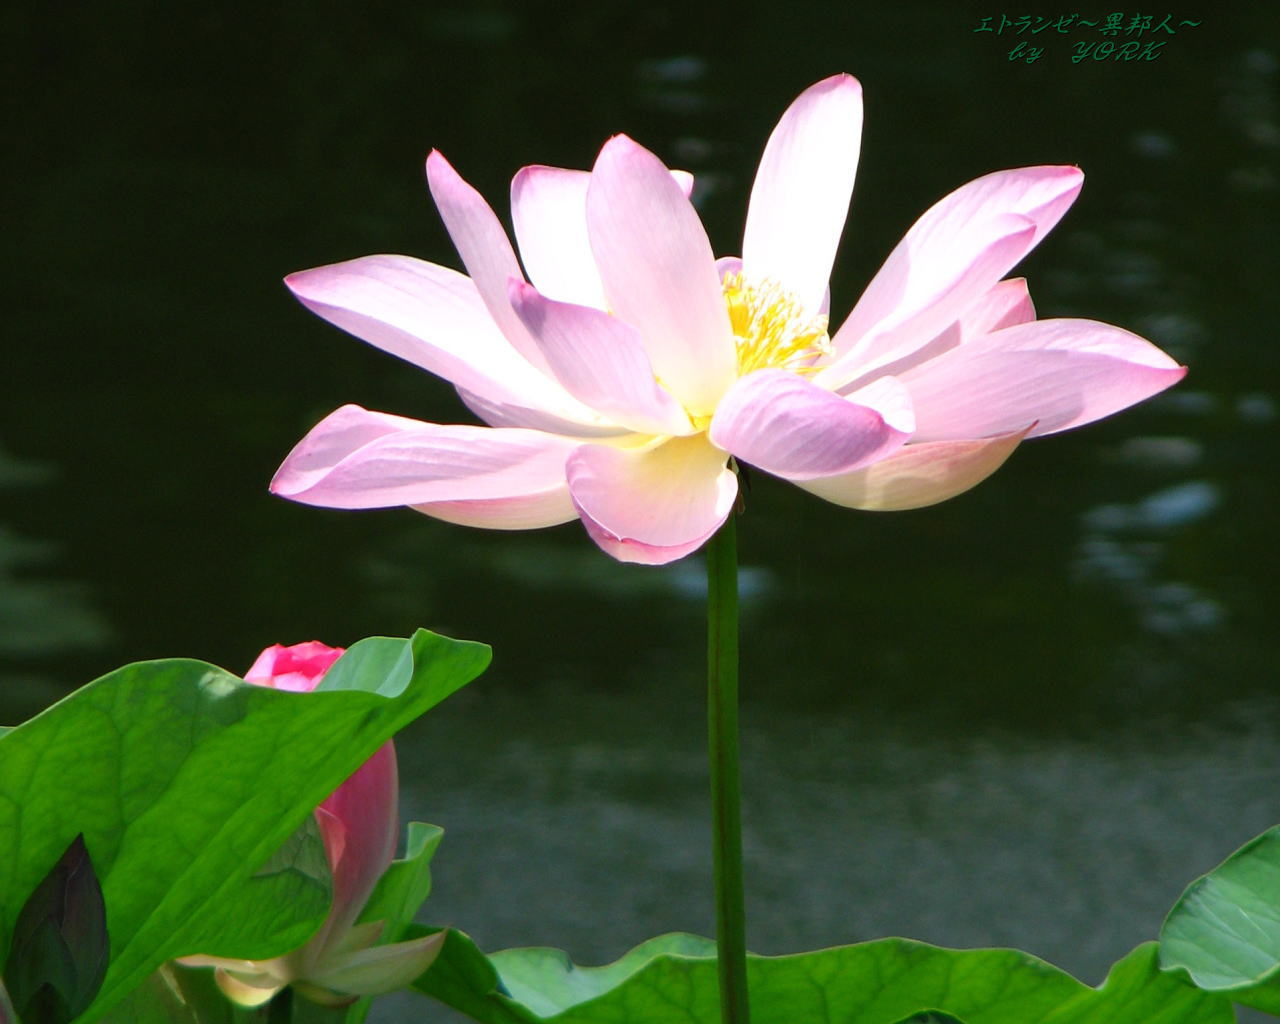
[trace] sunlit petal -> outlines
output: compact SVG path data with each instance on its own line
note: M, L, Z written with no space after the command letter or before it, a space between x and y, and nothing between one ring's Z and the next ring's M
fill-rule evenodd
M885 401L885 411L838 396L783 370L761 370L739 380L721 403L709 430L712 441L745 462L787 479L799 480L845 472L879 458L905 442L913 428L909 404L901 387L890 398L888 382L876 389Z
M587 231L586 202L589 172L536 165L523 168L516 174L511 187L512 219L522 260L531 280L542 294L554 299L602 309L606 308L604 292L592 253Z
M285 985L282 981L268 974L242 974L219 967L215 972L215 981L219 988L230 1001L242 1007L252 1008L264 1005L272 999Z
M345 331L491 401L523 403L570 422L600 425L600 417L577 402L515 350L496 325L473 282L457 272L406 256L377 255L299 272L286 277L286 285L307 308Z
M528 430L415 423L367 440L351 426L367 417L372 432L383 415L347 405L316 426L286 459L272 483L272 492L303 503L336 508L380 508L442 501L515 499L544 492L563 481L565 459L580 441Z
M797 482L800 487L826 500L846 507L874 511L890 511L920 508L952 498L973 487L998 469L1022 440L1025 430L982 440L941 441L909 444L868 466L849 473Z
M958 322L961 337L967 340L1017 324L1029 322L1035 320L1035 310L1024 278L1012 278L1001 281L991 288L975 303L967 309Z
M787 109L769 139L753 184L743 242L743 263L749 278L771 278L795 294L808 310L817 311L823 299L850 202L859 156L862 127L862 94L860 84L851 76L841 73L807 88Z
M586 202L589 172L538 165L521 168L513 180L511 190L512 218L522 261L531 281L543 295L556 300L603 309L607 308L603 288L591 249L587 231ZM693 186L693 175L672 169L671 174L685 196L689 196Z
M531 286L513 283L512 305L540 346L551 371L570 394L609 419L638 431L654 434L688 434L694 430L681 404L658 384L637 330L618 318L592 308L547 300Z
M725 302L710 245L698 216L665 166L654 155L624 136L617 136L604 146L593 169L586 204L591 243L611 311L639 330L657 377L695 415L709 414L734 377L735 353Z
M427 159L426 168L430 190L450 236L469 274L495 323L514 348L538 369L546 370L536 346L510 308L507 296L508 280L513 277L524 280L513 249L501 223L482 196L460 176L438 151L433 151Z
M569 485L576 507L598 544L603 539L611 545L610 553L625 560L652 562L652 548L687 553L703 543L722 524L732 508L737 491L736 476L727 467L727 454L710 444L702 434L684 438L676 438L643 450L626 450L598 445L584 445L570 457L567 468Z
M995 435L1035 425L1028 436L1050 434L1102 418L1156 394L1180 380L1186 370L1149 342L1117 327L1086 320L1046 320L1012 326L960 346L904 374L901 379L911 393L917 412L918 440L962 439Z
M1079 168L1046 166L996 172L970 182L938 202L914 224L888 258L832 341L845 371L830 373L830 386L837 387L851 376L849 363L865 365L899 353L904 346L922 344L956 321L1044 237L1074 200L1084 180Z

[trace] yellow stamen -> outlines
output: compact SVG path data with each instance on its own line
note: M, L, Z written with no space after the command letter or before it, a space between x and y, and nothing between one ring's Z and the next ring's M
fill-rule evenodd
M824 315L813 316L806 313L794 295L770 280L747 284L741 273L725 275L722 284L731 324L737 345L738 375L742 376L759 369L776 367L799 373L814 372L819 358L834 354L827 332L828 318Z

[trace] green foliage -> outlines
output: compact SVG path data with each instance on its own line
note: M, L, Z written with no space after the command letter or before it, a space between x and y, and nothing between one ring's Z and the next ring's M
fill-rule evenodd
M112 959L97 998L76 1020L97 1021L168 959L196 953L261 958L279 955L304 942L324 917L328 901L328 877L316 877L314 850L303 828L315 806L399 729L479 674L490 659L488 648L419 631L410 641L376 638L355 644L337 665L338 680L309 695L247 685L219 668L192 660L168 660L130 665L95 681L0 739L0 956L7 952L17 911L74 836L81 832L103 888Z
M414 915L427 899L431 889L430 863L443 835L443 830L436 826L418 822L410 822L406 834L406 852L405 857L394 861L383 875L361 914L361 921L385 921L380 940L384 944L402 940ZM372 1000L365 997L340 1014L334 1024L363 1024ZM310 1012L310 1008L295 1001L294 1024L313 1024L309 1017L305 1022L298 1011Z
M1080 996L1048 1016L1043 1024L1229 1024L1236 1019L1229 1000L1214 994L1202 992L1188 985L1176 975L1162 972L1159 965L1157 943L1149 942L1141 945L1112 967L1103 985ZM975 1017L969 1024L980 1024Z
M100 1024L244 1024L267 1024L264 1010L243 1010L230 1003L217 987L211 970L183 968L172 964L166 964L151 974L144 982L111 1008Z
M404 858L394 861L379 881L360 917L361 922L382 920L386 922L381 938L383 943L398 941L415 914L429 897L432 881L430 863L443 835L443 830L436 826L418 822L410 822L406 832L406 853Z
M1165 969L1184 969L1197 986L1207 991L1225 993L1238 1002L1280 1015L1280 825L1252 840L1208 874L1190 884L1169 913L1160 932L1160 962Z
M491 962L464 933L450 928L445 943L431 968L415 982L415 987L478 1021L488 1024L524 1024L537 1018L531 1017L527 1009L510 998ZM428 934L431 930L415 926L409 929L410 936Z
M914 1014L910 1017L897 1024L965 1024L960 1019L945 1013L934 1011L927 1011Z
M77 835L31 894L17 916L13 939L3 973L16 1015L43 1024L65 1024L89 1006L103 981L108 961L109 947L102 891L81 835Z
M1095 990L1042 961L1013 950L949 950L901 939L890 939L781 957L749 956L748 968L753 1018L763 1022L802 1021L806 1024L918 1024L960 1021L969 1024L1227 1024L1235 1018L1227 999L1199 991L1157 970L1155 944L1144 944L1116 965L1104 984ZM487 1024L710 1024L718 1022L718 984L711 940L680 934L655 937L606 967L578 968L559 950L518 948L493 955L487 972L470 940L452 932L437 964L419 979L416 986Z

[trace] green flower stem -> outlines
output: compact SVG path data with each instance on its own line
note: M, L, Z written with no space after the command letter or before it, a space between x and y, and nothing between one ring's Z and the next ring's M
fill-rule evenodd
M722 1023L727 1024L748 1024L750 1018L746 970L745 919L741 828L738 705L738 592L735 523L732 513L707 547L708 596L708 738L710 767L718 961Z

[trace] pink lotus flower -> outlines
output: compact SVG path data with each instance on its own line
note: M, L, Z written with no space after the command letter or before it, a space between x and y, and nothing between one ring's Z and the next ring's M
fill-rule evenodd
M1081 319L1036 320L1024 280L1003 278L1057 222L1081 189L1082 173L1071 166L1030 167L987 174L941 199L910 228L837 331L828 331L828 280L852 190L860 144L862 106L859 82L839 74L807 89L787 110L769 139L751 193L741 257L717 260L688 196L690 180L623 135L608 141L590 173L539 166L521 169L512 183L513 221L528 284L504 230L491 209L436 151L426 161L430 190L470 276L405 256L373 256L293 274L286 283L309 309L356 336L453 382L465 403L490 426L434 425L345 405L318 424L288 456L271 485L275 493L305 503L346 509L405 505L449 522L498 529L531 529L579 518L601 549L624 561L663 564L701 547L729 515L738 489L731 459L753 465L845 507L881 510L916 508L958 495L996 470L1022 439L1068 429L1116 412L1173 385L1186 371L1152 344L1117 327Z
M318 932L299 949L280 957L258 962L200 955L181 959L186 966L215 966L217 983L227 997L242 1006L259 1006L289 984L312 1001L327 1005L344 1005L363 995L376 995L405 987L427 969L438 954L444 932L407 942L377 946L384 922L355 923L378 882L393 859L398 834L398 775L394 746L390 740L318 806L315 812L333 880L333 906ZM310 692L344 651L314 641L287 647L278 644L264 650L244 677L247 682L283 690Z

